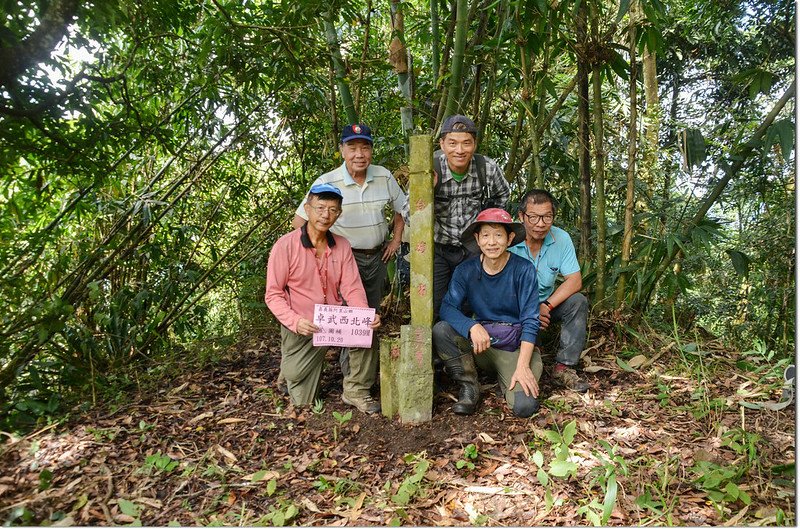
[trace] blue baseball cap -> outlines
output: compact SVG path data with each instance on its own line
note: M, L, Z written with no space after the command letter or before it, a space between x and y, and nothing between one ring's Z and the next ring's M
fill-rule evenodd
M362 139L368 141L372 146L373 142L370 128L364 124L349 124L344 127L341 134L341 144L356 139Z
M312 186L310 190L309 194L313 194L317 195L321 194L328 193L334 194L343 199L343 195L339 189L331 184L327 183L322 184L317 184Z

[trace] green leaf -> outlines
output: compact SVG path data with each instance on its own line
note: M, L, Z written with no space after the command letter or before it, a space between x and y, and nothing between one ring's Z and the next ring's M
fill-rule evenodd
M547 472L543 470L545 469L539 468L537 472L537 478L540 484L544 486L547 486L549 482L549 478Z
M409 503L410 497L409 492L403 487L401 487L396 494L391 497L392 501L397 504L401 505L405 505Z
M135 518L139 516L140 507L134 503L128 500L120 498L117 502L120 509L121 513Z
M80 509L84 507L88 502L88 496L87 494L83 494L78 497L78 498L74 505L73 504L72 510L75 511Z
M613 473L608 479L606 486L606 491L603 504L603 514L601 520L602 525L606 525L610 517L617 498L617 491L618 487L615 475Z
M619 23L623 16L628 12L631 0L621 0L618 12L616 18L616 23Z
M598 443L605 451L611 455L613 455L613 449L610 444L606 441L601 439L602 440L598 440Z
M732 482L728 482L725 487L725 492L729 495L732 500L738 499L740 490L736 484Z
M715 502L719 502L723 501L725 497L725 493L719 491L713 490L707 492L710 499Z
M544 457L541 451L537 450L532 456L532 459L537 466L537 467L541 468L543 465L544 461Z
M729 249L725 251L731 259L734 269L739 276L747 277L749 272L750 258L744 253L740 251L736 250Z
M619 77L626 81L628 80L629 76L629 66L626 60L615 50L611 50L612 56L611 60L609 62L610 67Z
M742 501L745 505L750 505L752 501L750 496L744 491L740 489L739 490L738 495L738 499Z
M700 129L690 128L683 131L683 146L682 153L684 157L685 164L690 170L704 161L707 157L706 148L706 142Z
M780 145L781 153L786 164L791 160L791 155L794 148L795 134L795 128L791 119L786 118L776 121L768 128L764 145L764 153L766 154L771 147L776 144Z
M749 410L759 410L763 408L764 407L760 404L756 404L742 400L739 401L739 406L743 406L741 407L746 408Z
M695 353L698 351L698 347L696 343L692 342L690 342L680 347L682 348L679 349L683 352L690 353Z
M566 425L564 427L562 436L564 440L564 444L570 445L574 439L576 434L577 430L576 420L572 420Z
M549 474L558 477L564 477L568 475L574 474L577 470L577 464L569 461L552 461L550 467Z
M560 434L556 431L550 430L546 430L544 433L545 438L552 444L559 444L562 442L562 438Z
M40 472L39 477L39 485L38 490L43 491L50 488L53 476L52 470L45 469Z
M625 371L630 372L635 372L635 370L626 362L622 359L618 357L617 356L616 361L616 362L619 367Z
M285 520L289 520L295 517L299 512L297 508L293 503L286 508L285 515Z
M268 496L272 496L275 492L277 488L277 482L275 478L272 478L267 484L266 491L268 495Z

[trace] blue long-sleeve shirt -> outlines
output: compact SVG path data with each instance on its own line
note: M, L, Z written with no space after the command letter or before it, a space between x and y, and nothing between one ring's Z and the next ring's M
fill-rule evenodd
M479 255L469 259L459 265L455 270L440 309L440 318L448 323L460 334L469 340L469 329L478 321L490 321L522 324L522 340L535 343L540 324L539 319L539 300L537 275L535 269L528 260L512 253L503 271L491 276L483 270ZM460 311L464 299L468 300L475 314L475 319L469 318Z

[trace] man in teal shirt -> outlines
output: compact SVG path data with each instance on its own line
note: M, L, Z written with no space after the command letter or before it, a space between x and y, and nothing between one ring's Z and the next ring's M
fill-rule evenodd
M553 372L553 380L561 386L580 392L587 392L588 384L577 374L576 369L587 337L588 301L580 291L582 287L582 279L574 245L567 232L553 225L556 209L556 201L549 191L534 189L527 192L520 202L519 217L526 230L526 240L509 248L509 252L522 256L532 262L536 269L539 286L540 329L547 329L551 322L561 322L560 343ZM559 273L565 280L555 289L555 281Z

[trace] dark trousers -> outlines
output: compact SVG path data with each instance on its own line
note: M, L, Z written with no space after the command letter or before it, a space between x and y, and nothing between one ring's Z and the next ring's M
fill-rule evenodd
M559 332L559 345L556 357L557 362L573 367L577 366L580 360L580 355L586 343L587 335L588 311L588 300L581 292L572 295L551 311L551 320L549 328L540 332L536 342L541 345L540 337L543 333L551 336L553 332ZM560 330L552 329L556 324L560 324Z
M447 291L453 272L457 266L472 255L465 247L435 243L434 248L433 298L434 322L439 321L439 313L441 305Z
M366 254L355 251L353 254L358 267L361 280L365 290L369 307L375 309L378 314L385 291L387 273L385 264L382 260L382 251L374 254ZM363 373L359 381L367 389L373 385L377 376L378 360L379 353L375 346L377 333L373 333L373 347L369 349L373 358L364 364L370 364L366 367L361 367L361 361L355 370ZM351 376L350 348L342 348L339 357L340 367L345 378ZM348 387L344 387L347 393Z

